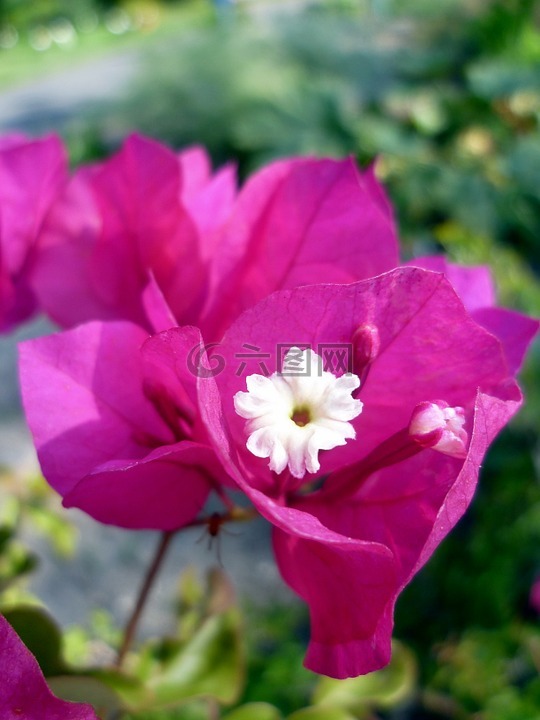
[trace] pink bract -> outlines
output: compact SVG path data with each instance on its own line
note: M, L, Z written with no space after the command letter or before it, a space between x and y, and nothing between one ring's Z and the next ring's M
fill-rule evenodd
M48 686L35 658L22 642L9 623L0 615L0 673L2 680L0 684L0 717L5 720L97 720L96 714L89 705L63 701L54 696Z
M406 267L356 284L305 287L275 294L242 315L227 332L219 349L225 370L214 378L199 378L201 412L217 452L228 473L274 527L274 548L283 579L309 604L313 633L305 664L313 670L341 678L377 670L389 661L393 610L397 596L463 514L474 493L481 461L492 439L519 408L522 398L507 362L504 332L500 340L473 321L443 274ZM271 473L265 460L248 452L243 419L234 411L233 396L245 388L245 376L262 373L260 355L249 360L238 374L238 359L246 342L262 351L267 372L280 371L279 347L305 344L313 348L338 348L351 342L358 327L377 328L381 344L368 369L352 368L364 378L359 397L364 404L362 414L353 421L358 439L321 454L321 472L307 478L301 490L289 475ZM416 445L407 431L412 412L421 403L438 399L464 409L469 443L464 460ZM524 342L512 351L522 356L539 323L520 316L513 319Z
M53 137L31 141L19 135L3 137L0 143L0 331L8 331L31 316L37 310L37 301L30 284L30 270L41 239L42 227L52 204L67 179L66 159L60 139Z
M176 324L195 324L203 330L206 340L218 339L233 319L242 311L275 290L318 282L350 282L386 271L397 265L397 240L390 206L371 169L362 174L351 160L338 161L295 158L277 162L253 175L236 198L234 171L227 167L212 176L207 155L199 147L177 154L155 142L136 135L129 138L118 153L102 164L77 171L47 223L40 257L34 268L33 284L44 308L58 324L67 327L92 319L127 319L153 331L159 328L143 303L143 294L150 284L156 287Z
M185 323L195 316L205 297L206 263L211 254L214 233L228 213L234 194L234 175L229 167L212 177L207 157L202 149L194 148L179 155L153 141L133 136L116 155L101 165L84 167L75 174L56 206L45 229L42 251L34 269L33 284L47 312L60 325L69 326L93 319L126 319L148 328L153 327L142 301L144 289L154 281L166 297L178 323Z
M157 352L145 346L148 336L139 326L125 322L93 322L64 333L22 343L20 363L24 405L43 471L49 482L63 497L65 505L79 507L100 521L128 528L154 528L173 531L196 517L217 477L223 474L198 427L194 378L185 367L175 368L174 383L168 375L166 351ZM199 339L198 331L181 329L176 349L184 358Z

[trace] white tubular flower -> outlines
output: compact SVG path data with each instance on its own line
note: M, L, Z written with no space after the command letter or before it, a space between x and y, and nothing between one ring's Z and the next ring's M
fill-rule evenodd
M238 392L234 397L235 411L247 421L245 427L248 436L246 448L257 457L270 458L269 468L279 474L287 467L295 478L302 479L306 473L316 473L320 468L318 457L319 450L328 450L345 444L348 439L355 439L356 433L350 421L362 412L362 402L350 396L352 392L360 386L360 380L356 375L346 374L338 378L330 372L322 371L322 359L314 351L291 348L284 359L284 368L294 365L294 373L274 373L269 377L256 374L247 377L247 392Z

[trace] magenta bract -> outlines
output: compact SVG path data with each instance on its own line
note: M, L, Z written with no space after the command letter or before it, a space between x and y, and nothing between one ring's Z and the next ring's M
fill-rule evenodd
M397 240L390 206L371 169L361 174L352 161L294 159L277 162L251 177L235 201L235 172L227 167L212 176L206 153L197 148L177 154L153 141L136 135L129 138L119 152L101 165L78 170L57 204L46 225L40 255L33 272L33 285L45 310L58 324L67 327L92 319L127 319L151 330L162 329L143 302L144 290L154 283L178 325L195 324L203 330L206 340L218 339L236 315L277 289L318 282L350 282L386 271L397 265Z
M8 331L32 315L37 310L37 301L30 284L30 271L41 240L42 228L52 203L62 188L67 178L66 158L60 141L56 136L32 142L19 135L4 137L0 143L0 331Z
M234 176L228 168L212 178L204 151L195 148L179 155L153 141L133 136L115 156L98 166L81 168L75 175L57 204L45 228L42 251L34 269L33 284L47 312L60 325L69 326L92 319L127 319L148 328L153 327L142 302L143 291L152 280L156 282L171 308L177 323L184 324L195 317L205 298L208 255L212 254L212 237L227 214L234 194ZM212 215L206 212L209 205L213 207Z
M177 529L194 518L204 503L215 478L222 475L211 450L200 442L193 392L194 377L186 369L176 374L174 352L184 358L201 336L195 329L179 329L172 355L146 351L147 332L128 322L93 322L64 333L22 343L20 361L23 400L43 471L49 482L64 498L64 504L81 508L100 521L130 528Z
M305 664L313 670L337 677L353 676L380 668L389 661L393 609L396 597L462 515L474 493L480 464L490 442L521 405L521 396L508 365L504 332L499 339L473 321L443 274L406 267L353 285L320 285L276 293L242 315L227 332L220 347L225 369L214 378L200 378L201 412L224 467L257 508L275 527L274 540L277 562L286 581L310 606L313 634ZM302 486L286 472L279 474L270 471L266 461L247 450L244 419L235 412L233 396L245 388L246 376L262 373L260 355L246 362L246 367L238 374L238 357L246 342L262 351L269 374L280 369L280 347L304 344L327 353L327 363L335 362L337 350L351 346L358 327L367 326L378 329L379 345L366 374L363 367L351 368L364 379L359 394L364 410L353 422L357 439L321 454L321 471L305 478ZM441 407L459 407L463 413L468 442L464 458L447 452L447 446L419 444L409 430L411 415L419 404L442 399ZM520 334L530 340L539 325L522 317Z
M301 158L276 162L255 174L243 188L228 221L220 234L218 252L211 273L210 291L202 326L206 339L219 338L238 314L276 290L323 282L346 283L376 275L395 267L398 262L397 238L391 210L383 190L374 177L372 168L362 174L352 160L339 161Z
M35 658L22 642L9 623L0 615L0 674L2 679L0 683L0 716L4 720L97 720L96 714L89 705L67 702L59 699L53 695L48 686Z

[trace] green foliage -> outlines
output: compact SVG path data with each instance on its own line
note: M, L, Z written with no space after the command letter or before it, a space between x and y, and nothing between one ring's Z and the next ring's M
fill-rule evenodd
M270 700L285 714L290 713L299 708L308 705L314 681L314 675L303 667L303 659L309 635L306 610L301 606L297 604L290 606L280 606L265 608L251 608L247 615L246 634L248 645L249 671L247 677L247 684L243 697L244 702L254 702L262 699ZM272 694L268 693L268 688L272 688Z
M224 716L223 720L282 720L282 716L278 709L266 703L249 703L236 709Z
M288 716L288 720L354 720L355 716L340 708L328 707L310 707L293 713L292 715Z
M464 712L473 713L482 710L482 717L491 720L532 720L537 717L540 704L540 679L538 675L537 655L540 636L538 628L524 625L512 625L493 631L468 629L458 641L445 643L438 650L438 666L431 686L437 691L449 693Z
M237 699L243 685L244 671L244 654L240 631L240 618L228 580L220 571L213 571L210 576L208 590L196 592L199 611L197 624L192 624L188 633L182 623L182 612L179 617L179 627L184 631L174 637L148 642L131 658L128 671L96 670L92 672L92 677L100 681L114 691L124 707L132 711L155 710L176 706L200 698L224 705L230 705Z
M537 253L540 230L538 186L539 53L532 4L485 3L473 12L463 3L407 3L407 10L399 5L374 3L358 3L355 11L338 12L321 2L295 17L258 24L240 16L228 26L208 27L186 36L180 44L160 46L149 58L146 70L126 107L117 112L113 125L123 132L134 127L179 146L197 141L207 145L219 163L229 158L239 162L242 174L275 156L299 153L342 155L353 153L366 162L380 155L380 169L397 207L402 235L411 254L438 249L437 228L449 220L488 240L493 256L505 243L521 253ZM405 25L397 17L413 10L418 14Z
M376 673L340 681L323 677L318 681L313 698L313 702L316 706L341 708L349 711L357 717L368 716L371 709L387 710L399 705L410 699L416 687L417 673L416 660L413 654L402 644L393 642L392 659L387 667Z

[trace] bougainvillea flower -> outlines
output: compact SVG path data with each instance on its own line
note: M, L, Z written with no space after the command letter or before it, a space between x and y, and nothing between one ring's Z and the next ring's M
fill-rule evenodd
M198 332L185 328L174 350L184 361L175 365L166 348L146 346L147 333L135 324L120 321L105 323L95 321L66 332L22 343L20 353L23 400L44 475L48 481L63 497L65 506L80 508L100 521L128 528L178 529L194 518L204 504L218 471L212 450L201 442L197 419L195 379L186 366L185 359L198 340Z
M0 331L8 331L32 315L37 308L37 301L29 283L30 269L41 238L42 227L52 203L62 188L67 178L67 171L65 154L60 140L56 136L30 142L18 134L0 139Z
M273 163L250 178L236 200L234 172L229 166L212 176L207 157L200 148L177 154L157 143L139 136L131 136L118 153L98 167L84 167L76 173L46 226L42 252L35 266L33 282L40 300L51 317L63 327L94 319L127 319L151 330L157 329L142 300L144 290L150 285L155 286L170 309L175 325L194 324L202 329L207 340L219 339L223 330L242 311L275 290L319 282L353 282L391 269L397 265L397 241L390 206L371 169L362 174L352 160L337 161L296 158Z
M127 319L148 328L152 326L142 302L143 292L149 283L156 282L173 311L177 323L185 323L195 317L205 298L207 273L206 266L214 251L214 235L228 214L236 190L233 168L226 168L212 177L207 156L202 149L192 148L178 155L154 141L133 135L118 153L100 165L81 168L74 176L56 206L45 229L42 251L34 269L33 282L36 291L49 315L62 326L70 326L92 319Z
M403 268L351 285L319 285L275 293L245 313L231 326L219 348L224 370L213 377L199 377L199 406L213 444L227 472L274 527L274 549L282 577L310 605L311 640L306 659L309 669L341 678L377 670L389 661L394 605L398 595L465 511L475 490L480 464L491 441L517 410L523 400L508 363L504 332L499 339L474 321L443 274L416 268ZM347 417L354 429L346 441L324 451L319 445L317 465L305 462L303 475L289 471L299 444L293 426L298 416L301 431L316 434L315 421L322 407L316 398L327 392L325 408L344 403L343 389L337 383L351 369L362 383L351 382L351 392L362 402L362 413L348 412ZM324 370L337 378L334 385L311 365L312 400L294 396L291 404L288 352L289 348L309 348L324 362ZM520 335L530 340L539 327L536 322L516 314L511 321L520 325ZM268 452L254 452L251 433L267 429ZM287 457L269 467L268 459L278 439ZM173 329L148 341L155 346L171 343L171 336L182 331ZM275 432L276 412L286 406L289 412L280 435ZM249 358L243 350L247 343L258 350Z
M89 705L63 701L54 696L50 690L35 658L22 642L6 619L0 616L0 675L2 679L0 686L0 716L4 720L97 720L96 714Z

